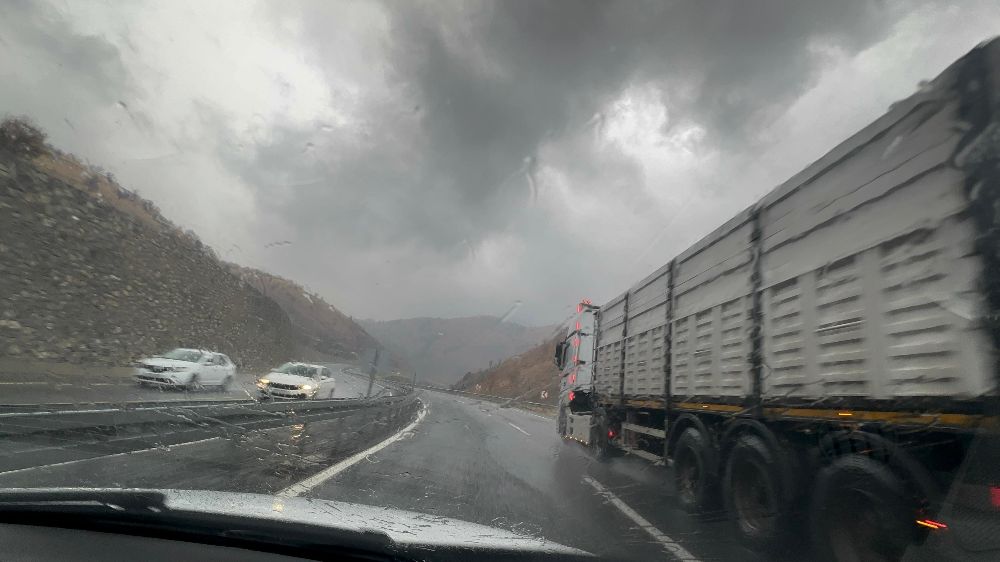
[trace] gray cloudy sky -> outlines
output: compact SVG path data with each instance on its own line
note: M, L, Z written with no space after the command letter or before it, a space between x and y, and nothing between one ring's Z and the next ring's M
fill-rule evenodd
M845 138L981 41L1000 32L1000 12L993 1L933 2L887 1L461 2L221 2L14 2L0 4L0 113L29 114L48 131L53 143L113 171L125 185L158 203L168 218L194 230L224 258L296 279L354 316L377 318L501 314L522 300L512 320L533 324L560 321L579 298L609 299Z

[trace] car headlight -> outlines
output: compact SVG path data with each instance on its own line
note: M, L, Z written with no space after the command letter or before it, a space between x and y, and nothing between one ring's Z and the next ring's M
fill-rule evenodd
M266 378L262 378L257 380L257 385L260 386L267 386L270 381Z
M305 385L300 385L300 387L299 388L303 390L310 390L313 388L312 386L308 384L303 384Z

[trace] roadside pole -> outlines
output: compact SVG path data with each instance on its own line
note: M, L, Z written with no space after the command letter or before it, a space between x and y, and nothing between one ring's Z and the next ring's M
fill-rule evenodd
M370 365L369 376L370 374L368 389L365 397L370 398L372 393L377 367L379 356L379 349L375 347L375 351L373 359Z

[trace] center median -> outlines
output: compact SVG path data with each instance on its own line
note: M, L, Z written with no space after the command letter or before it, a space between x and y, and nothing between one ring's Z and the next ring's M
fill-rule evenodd
M375 399L325 400L288 403L249 403L236 405L169 405L102 412L52 412L45 415L8 415L0 418L0 433L9 454L0 463L0 486L72 485L182 487L272 492L386 438L411 421L420 404L414 395Z

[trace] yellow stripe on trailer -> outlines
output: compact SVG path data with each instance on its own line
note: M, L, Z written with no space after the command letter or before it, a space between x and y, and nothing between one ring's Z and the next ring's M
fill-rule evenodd
M777 419L837 421L847 423L882 422L895 425L948 427L961 428L1000 428L1000 421L997 417L978 414L940 413L929 413L840 409L777 407L764 407L763 412L765 417ZM722 404L691 402L680 402L675 405L676 410L688 412L737 413L748 411L744 406Z
M746 408L742 406L736 405L714 404L710 403L701 403L681 402L676 405L676 409L694 412L702 412L706 411L713 412L736 413L746 410Z
M769 417L792 419L809 419L836 420L849 423L876 422L883 422L896 425L958 427L963 428L996 426L997 418L976 414L900 412L834 409L800 408L783 408L765 407L764 414Z

